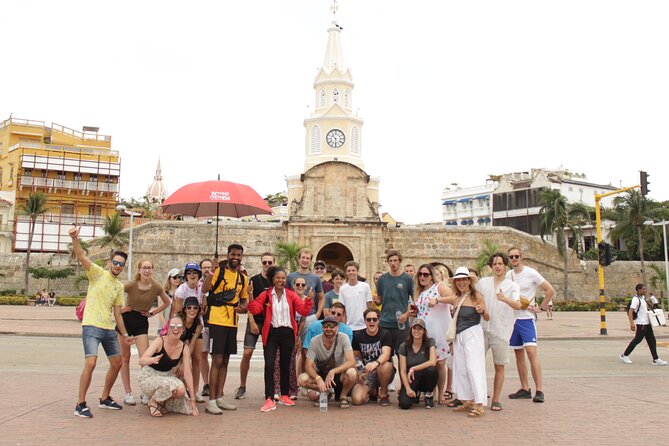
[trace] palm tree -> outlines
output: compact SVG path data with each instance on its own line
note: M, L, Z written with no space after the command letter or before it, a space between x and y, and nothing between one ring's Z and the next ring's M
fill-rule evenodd
M476 269L479 276L481 276L484 269L488 264L490 257L494 254L499 251L499 247L491 241L486 239L484 242L484 246L476 260Z
M288 242L276 241L276 252L279 264L285 267L288 265L290 271L297 271L298 267L299 252L302 248L298 243L294 242Z
M664 292L667 288L667 278L665 269L655 264L651 264L650 267L653 271L653 275L650 279L651 286L657 290L658 288L661 290L660 295L660 307L663 308Z
M124 222L121 217L120 213L117 212L106 217L103 229L106 235L97 240L101 247L105 247L110 246L110 256L115 249L121 249L125 247L128 242L129 235L123 231L125 226Z
M654 232L654 227L643 225L646 220L652 220L656 212L650 209L649 202L638 190L631 190L625 194L615 197L613 201L615 219L616 223L614 228L610 231L609 236L614 243L621 239L632 236L634 233L638 239L639 253L639 257L641 265L642 283L647 284L644 260L644 243L646 232Z
M24 269L24 293L28 292L30 265L30 257L32 244L37 218L47 212L48 208L46 205L48 200L47 195L41 192L35 192L30 194L25 204L20 205L19 210L20 214L28 215L30 220L29 227L28 241Z
M568 298L568 251L567 238L565 233L565 229L569 229L574 235L575 247L580 236L580 226L588 222L590 218L587 206L582 203L567 203L567 199L563 196L559 190L545 189L539 193L539 201L542 205L539 212L540 220L540 234L543 241L546 235L555 234L558 253L563 259L564 288L563 295L565 302Z

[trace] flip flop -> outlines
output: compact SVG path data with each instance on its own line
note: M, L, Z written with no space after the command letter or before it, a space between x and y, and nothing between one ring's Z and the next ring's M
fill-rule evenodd
M340 408L344 409L349 408L350 408L350 404L347 398L345 397L344 397L340 399Z
M500 402L492 402L491 407L491 411L500 411L502 410L502 406Z
M463 403L458 399L453 399L447 403L447 407L454 408L456 408L463 405Z

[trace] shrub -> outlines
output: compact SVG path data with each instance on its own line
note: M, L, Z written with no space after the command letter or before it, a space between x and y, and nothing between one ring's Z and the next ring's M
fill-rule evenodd
M599 302L589 302L570 301L566 302L562 302L554 303L554 309L557 311L599 311ZM618 311L619 304L614 302L606 302L605 307L606 311Z
M64 297L58 297L57 300L57 304L61 306L78 306L82 299L83 298L77 297L69 297L62 296Z
M16 296L17 292L17 290L13 289L8 289L6 290L0 290L0 296Z
M28 301L28 298L20 296L0 296L0 305L27 305Z

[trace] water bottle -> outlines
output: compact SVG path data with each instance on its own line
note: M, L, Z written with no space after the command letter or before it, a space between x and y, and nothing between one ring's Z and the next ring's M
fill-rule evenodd
M405 323L406 322L401 322L400 319L403 315L404 314L402 311L398 310L395 314L399 330L404 330L406 326Z
M320 412L327 412L328 410L328 393L326 392L320 392L319 397L319 408Z

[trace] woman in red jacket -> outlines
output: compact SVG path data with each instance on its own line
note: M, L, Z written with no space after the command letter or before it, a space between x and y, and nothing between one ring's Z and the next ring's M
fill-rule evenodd
M255 316L264 312L265 318L261 332L264 349L265 368L264 372L266 401L260 410L265 413L276 409L276 404L273 399L275 358L278 350L280 354L280 374L281 396L278 402L289 407L296 404L289 396L289 384L290 360L298 330L298 325L295 319L295 311L305 318L309 313L314 302L308 297L303 300L295 293L285 287L286 281L286 271L281 267L273 267L268 270L267 274L269 280L273 285L248 304L248 311Z

